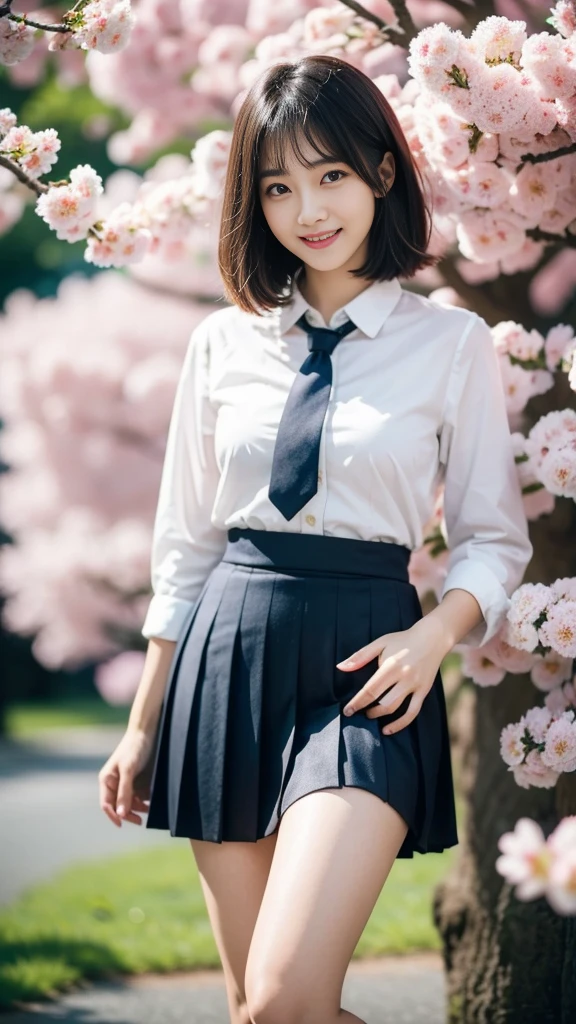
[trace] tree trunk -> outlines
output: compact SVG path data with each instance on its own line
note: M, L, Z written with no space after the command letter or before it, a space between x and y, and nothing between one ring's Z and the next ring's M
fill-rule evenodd
M576 772L562 775L556 789L523 789L516 784L498 752L501 729L533 705L542 705L544 695L536 689L528 676L508 675L500 685L486 689L465 683L464 694L471 697L471 713L451 717L451 729L459 732L456 751L466 809L466 824L456 865L448 878L435 890L434 919L443 941L450 1024L570 1024L576 1021L576 918L557 915L544 898L522 903L494 867L500 852L496 842L504 832L513 830L520 816L536 819L547 836L563 816L576 813ZM466 284L459 273L453 253L439 264L440 275L491 325L509 319L545 333L557 322L574 324L576 317L576 296L561 313L550 319L538 315L529 307L529 289L535 270L501 276L479 287ZM576 575L576 503L558 497L554 513L529 524L534 554L524 581L550 583L556 578ZM575 406L575 394L569 388L566 374L557 373L554 388L530 401L521 427L526 434L535 421L550 411ZM563 246L547 248L538 269L545 265ZM462 720L469 722L462 735Z
M468 736L464 741L461 770L467 820L457 864L448 879L437 888L434 901L434 921L443 939L450 1024L572 1024L576 1019L576 918L558 915L543 898L523 903L494 868L500 852L496 842L504 832L512 830L520 816L536 819L547 836L563 816L576 813L576 773L563 773L555 789L520 788L498 753L500 732L506 724L518 720L527 708L543 702L543 694L535 688L528 675L509 675L499 686L486 688L476 687ZM559 498L554 513L531 524L531 536L536 551L525 580L549 583L556 578L576 575L576 504Z

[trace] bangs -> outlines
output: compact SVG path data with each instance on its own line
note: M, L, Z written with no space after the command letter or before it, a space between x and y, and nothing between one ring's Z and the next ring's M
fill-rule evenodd
M312 167L314 160L305 158L302 146L304 140L324 160L347 163L369 186L381 190L381 182L372 169L383 156L365 140L363 144L359 137L358 126L355 130L347 124L344 116L334 117L334 104L322 103L322 92L313 103L302 103L300 97L283 97L272 112L268 112L260 129L255 164L257 168L265 150L267 165L281 173L286 173L286 156L291 153L295 156L299 163L308 168Z

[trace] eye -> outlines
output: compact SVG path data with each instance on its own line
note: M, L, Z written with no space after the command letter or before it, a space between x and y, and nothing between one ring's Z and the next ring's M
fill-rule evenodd
M265 195L278 196L286 193L273 193L271 189L278 188L282 188L287 189L287 186L280 183L275 184L271 185L265 190ZM348 176L346 172L339 170L334 169L334 170L329 171L323 176L326 177L329 175L340 175L342 178L333 179L330 183L335 183L345 177Z

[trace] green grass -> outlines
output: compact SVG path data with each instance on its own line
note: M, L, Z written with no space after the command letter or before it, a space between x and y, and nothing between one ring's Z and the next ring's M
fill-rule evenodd
M127 725L129 708L110 705L96 695L94 697L78 698L42 703L33 702L9 705L6 714L6 727L8 736L15 739L31 737L49 729L84 726L115 725Z
M0 913L0 1008L5 1009L19 1002L49 997L83 979L96 979L120 973L132 974L213 967L221 967L209 922L195 862L187 843L169 848L155 848L67 869L53 881L34 887ZM441 854L416 855L413 860L397 860L356 949L355 957L436 949L441 945L431 919L431 900L434 887L445 874L457 852L456 847Z

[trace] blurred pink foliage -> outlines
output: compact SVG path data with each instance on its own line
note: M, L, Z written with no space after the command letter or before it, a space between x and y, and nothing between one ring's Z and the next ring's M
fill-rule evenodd
M126 276L107 271L91 279L73 275L63 282L55 299L36 299L30 292L18 291L11 294L0 322L3 341L0 405L7 424L0 435L1 454L12 471L3 475L0 487L3 525L17 543L4 548L0 562L0 582L7 595L4 624L17 632L35 634L34 653L48 666L74 665L113 653L119 646L102 628L108 621L137 635L148 596L151 528L170 413L185 346L191 330L215 306L155 293Z

